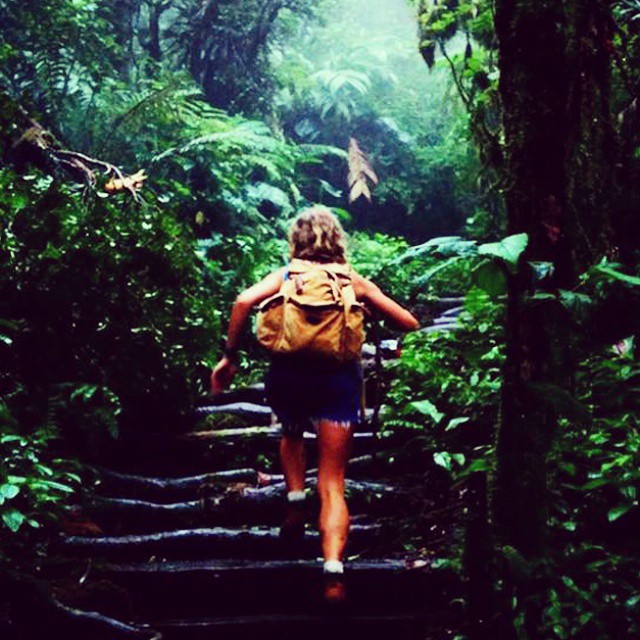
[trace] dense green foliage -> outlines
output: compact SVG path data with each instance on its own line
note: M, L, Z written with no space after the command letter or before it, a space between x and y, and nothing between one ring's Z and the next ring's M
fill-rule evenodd
M455 104L440 107L438 95L449 90L445 74L432 83L402 38L413 28L406 15L385 38L371 40L364 25L342 57L330 60L331 43L348 36L343 21L318 21L321 10L353 11L345 2L328 2L312 11L298 2L273 2L264 13L253 3L223 3L202 11L197 3L80 3L63 0L50 4L1 2L0 17L3 25L0 68L6 112L25 110L51 131L63 146L132 172L145 167L149 178L140 200L105 193L106 177L96 174L96 184L81 188L67 184L79 178L49 166L32 167L20 157L16 170L2 170L1 271L3 335L2 394L7 430L29 439L45 428L54 443L59 438L86 454L94 452L124 429L177 429L203 388L201 382L216 355L229 308L237 292L286 260L284 237L288 219L304 204L318 201L333 205L348 227L355 215L359 226L399 228L387 204L417 230L416 238L438 230L435 214L430 221L424 204L445 193L449 203L438 215L458 218L444 227L457 229L464 215L454 172L472 172L474 153L464 142L464 114ZM358 232L353 239L355 265L409 302L420 292L394 268L394 254L409 247L406 241ZM347 211L345 176L348 134L362 137L377 169L389 173L381 186L377 213L365 206ZM400 83L413 90L391 104L385 98L388 89ZM426 113L419 87L431 84L437 89ZM389 6L381 2L377 29L389 19ZM245 361L242 366L250 380L260 372ZM406 78L392 72L401 63L411 70ZM431 196L424 187L425 175L433 184ZM16 140L20 130L2 131ZM423 152L424 139L436 155ZM388 269L378 259L384 253ZM395 39L394 50L383 53Z
M65 485L67 463L56 458L59 442L90 459L123 430L176 430L191 409L200 389L196 378L197 362L205 360L220 322L208 304L202 269L195 255L191 233L168 208L159 209L151 203L111 202L102 197L84 196L36 171L22 177L5 168L0 174L2 193L0 200L0 331L2 358L0 377L3 468L2 472L3 502L0 508L5 526L24 543L23 526L44 523L56 526L50 515L57 515L72 490Z
M633 410L638 391L638 369L633 338L625 338L635 325L639 280L620 271L620 266L603 262L582 277L580 292L560 291L558 296L533 292L530 304L547 305L550 313L561 312L570 325L579 359L575 396L551 387L531 390L536 400L561 417L561 429L552 452L550 483L553 498L550 516L551 535L548 556L539 563L527 562L512 549L502 549L506 571L533 585L544 611L544 638L609 638L614 628L621 636L638 633L636 538L638 465L637 418ZM463 326L454 336L440 332L406 337L401 361L391 367L393 378L388 399L391 411L384 419L385 430L415 430L416 436L411 443L427 452L459 482L475 472L491 472L494 464L494 429L497 418L504 349L504 304L495 297L500 292L487 280L467 292ZM512 600L514 621L524 635L524 613L529 603ZM419 531L420 523L412 522L412 531ZM457 274L456 281L464 281L464 273ZM459 564L462 558L454 556L450 559Z
M3 544L0 548L0 561L12 560L20 562L47 538L37 535L43 524L51 524L64 513L64 503L73 492L78 489L81 480L72 462L53 458L47 449L51 434L40 428L28 436L10 432L14 422L3 407L2 430L0 437L0 451L3 461L0 476L0 511L3 529Z
M495 548L496 587L515 582L530 600L508 593L501 610L512 619L519 638L531 638L525 612L537 607L545 639L635 637L640 630L636 531L638 518L638 313L640 309L637 223L640 124L637 102L640 3L635 0L613 2L610 54L617 145L610 159L618 186L612 198L618 245L608 258L590 266L572 290L548 287L552 263L526 260L526 234L508 236L503 197L507 184L494 1L485 0L348 1L250 0L201 3L195 0L137 0L133 2L66 0L47 2L0 0L0 71L4 110L28 114L49 130L61 146L122 168L127 175L143 168L150 177L139 195L106 192L107 176L95 172L95 184L84 184L62 166L19 156L24 130L0 130L7 161L0 173L0 555L28 555L62 519L83 472L57 452L89 458L124 431L180 430L205 391L209 368L216 359L235 295L287 260L286 229L296 210L315 202L333 207L348 231L353 266L427 321L436 315L434 304L439 297L466 296L456 331L411 334L402 341L402 357L384 371L389 387L382 429L402 433L458 487L480 473L491 479L496 467L496 430L507 347L505 330L506 292L516 277L528 284L524 302L539 310L541 319L561 320L574 362L570 391L551 385L529 389L530 399L560 420L549 459L550 538L544 559L526 559L511 547ZM380 178L372 199L347 200L347 149L354 136ZM256 381L263 372L254 340L243 343L239 383ZM462 544L453 544L449 563L464 567ZM423 522L417 517L408 528L415 542Z
M127 422L142 421L156 425L161 416L176 415L193 400L192 366L195 354L203 353L211 326L211 311L206 311L201 275L187 231L169 210L144 204L117 206L99 198L85 206L79 195L36 173L21 178L6 170L2 173L2 316L14 330L10 333L12 370L4 375L15 403L19 394L31 395L37 388L51 394L60 383L99 384L114 393L125 410ZM112 405L108 394L103 400Z

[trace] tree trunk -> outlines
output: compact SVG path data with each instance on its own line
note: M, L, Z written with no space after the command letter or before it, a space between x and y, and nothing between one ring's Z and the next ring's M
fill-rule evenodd
M606 44L609 37L610 11L608 0L496 0L496 29L499 40L500 91L503 102L508 185L505 191L509 234L528 232L530 241L523 260L552 262L554 272L534 287L531 271L523 263L518 274L509 278L506 337L507 351L496 451L497 465L492 490L492 516L499 542L514 547L526 557L536 557L543 553L547 514L546 461L558 419L545 391L570 392L575 368L567 319L559 302L537 301L531 296L535 288L553 292L574 287L578 273L609 249L610 238L609 205L615 151L609 104L610 68Z
M149 53L154 60L158 61L162 60L160 21L162 15L165 9L161 4L154 4L149 7Z

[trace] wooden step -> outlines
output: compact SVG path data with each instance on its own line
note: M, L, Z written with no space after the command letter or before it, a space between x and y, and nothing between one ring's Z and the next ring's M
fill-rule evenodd
M284 517L285 489L284 483L278 483L266 487L256 488L240 484L227 488L220 492L213 492L199 500L165 504L131 499L96 497L86 506L86 510L104 531L130 534L172 529L229 524L279 524ZM401 490L386 484L346 480L346 493L350 511L355 514L364 512L370 514L394 512L403 503L403 499L411 496L407 489ZM310 494L310 513L314 508L315 495ZM307 484L312 490L316 484L316 479L310 479Z
M175 436L176 440L181 441L205 441L213 443L230 439L259 439L263 437L275 438L279 438L281 434L281 429L279 425L271 425L267 426L244 427L194 431ZM354 438L358 440L374 438L374 433L368 431L354 433ZM308 440L316 440L317 436L315 433L305 432L303 437Z
M195 413L199 416L222 414L232 415L242 419L247 420L256 425L269 425L272 421L272 412L271 408L265 405L242 402L227 404L220 404L214 403L201 405L195 409Z
M317 612L321 608L323 576L320 561L289 560L255 562L234 560L109 564L94 567L94 577L106 578L127 589L134 611L142 617L154 617L233 616L238 615ZM423 568L409 568L403 560L381 559L348 563L344 576L352 614L357 615L369 614L414 613L445 609L450 599L452 576L448 572Z
M246 483L253 485L258 483L258 472L254 469L249 467L174 478L166 478L123 473L102 467L93 467L97 479L93 489L98 495L147 500L154 502L176 502L196 498L205 486L222 486L232 483Z
M262 426L268 426L274 424L275 417L270 406L248 403L217 404L213 403L209 404L203 403L195 409L196 416L203 417L210 415L223 415L227 417L235 417L247 424ZM373 409L365 409L365 415L366 419L370 419L373 414ZM228 419L225 422L225 428L228 428Z
M460 315L464 310L464 306L455 306L441 313L441 317L452 317Z
M200 474L237 468L262 468L268 471L277 469L279 461L279 448L280 432L277 426L255 426L257 427L191 432L184 434L146 433L128 434L104 449L99 460L93 461L96 465L131 474L171 477ZM381 448L380 437L373 433L360 431L354 435L353 455L357 456L373 452ZM316 435L308 432L304 438L309 444L308 459L310 466L314 464L316 449L315 445Z
M459 321L457 317L438 317L433 320L433 325L435 326L448 325L455 326L459 325Z
M0 639L5 640L32 640L44 638L61 638L65 640L161 640L159 632L152 631L147 627L139 627L126 622L131 616L131 610L111 591L101 590L98 606L78 606L78 594L69 593L79 582L66 580L65 593L61 595L59 581L44 578L40 570L48 567L38 566L38 573L26 568L16 570L5 566L0 573ZM46 563L51 556L42 559Z
M70 556L95 557L107 558L111 561L162 559L206 559L230 557L257 559L273 559L293 557L304 558L316 558L320 552L319 534L310 528L306 531L304 540L293 548L279 539L279 528L258 527L233 529L220 527L177 530L137 535L115 536L63 536L50 543L50 552ZM350 527L348 553L361 553L373 544L380 534L383 527L373 524L354 524Z
M439 310L446 310L463 305L465 301L465 296L452 296L450 297L443 297L431 300L429 300L427 304Z
M349 615L347 605L346 612L338 617L329 613L322 615L315 614L299 615L294 614L229 616L214 617L186 620L161 620L140 625L161 632L164 640L212 640L217 637L226 640L328 640L348 640L388 638L395 640L435 640L435 636L431 636L430 632L440 627L449 616L445 614L418 615L404 614L391 614Z
M438 332L448 333L449 332L460 330L462 326L458 324L439 324L425 327L420 329L419 332L428 334Z
M220 439L215 441L178 439L175 434L153 433L124 435L103 450L101 457L93 462L97 465L130 474L170 477L201 474L238 468L250 468L275 466L278 460L278 440L270 436L261 436L255 439L232 438Z
M122 473L103 467L90 468L96 478L93 490L100 495L115 497L147 500L153 502L164 503L184 501L197 498L202 494L203 489L214 487L223 487L232 483L243 483L257 487L271 485L285 480L283 474L270 474L250 468L243 468L175 478L165 478ZM386 460L369 455L349 459L348 468L348 476L355 479L365 479L370 473L388 471L389 464ZM317 469L313 468L306 472L308 478L317 476Z
M260 405L265 405L265 387L264 383L257 383L255 384L225 391L215 396L208 396L202 397L198 403L199 406L210 405L227 405L237 403L250 403Z
M269 440L279 440L281 436L281 425L277 425L206 430L193 431L175 436L176 444L180 442L203 443L213 446L220 442L226 445L229 442L250 441L258 443ZM356 442L368 442L375 441L378 437L371 431L356 431L353 436ZM308 431L303 434L304 439L309 442L317 442L317 434Z

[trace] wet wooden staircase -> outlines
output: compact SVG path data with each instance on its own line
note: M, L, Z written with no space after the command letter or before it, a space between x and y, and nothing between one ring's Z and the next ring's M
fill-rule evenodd
M327 608L322 598L322 577L313 468L308 474L309 518L305 542L294 550L280 543L277 530L284 514L285 486L278 472L278 433L259 386L225 395L216 405L199 408L201 416L219 414L225 418L201 430L178 435L160 431L129 436L115 444L95 469L95 481L83 510L100 529L92 535L63 535L50 546L50 553L84 569L76 578L85 588L98 584L110 584L120 595L117 604L94 603L95 610L124 622L129 632L114 636L179 640L294 639L377 637L412 640L448 637L441 632L453 615L450 603L455 596L456 582L454 574L404 552L397 543L396 514L405 513L414 495L400 474L391 469L382 453L390 444L375 433L358 433L348 473L347 499L353 517L346 564L347 605L338 609ZM308 460L313 467L315 444L313 434L307 434ZM54 569L48 577L54 591L63 583Z

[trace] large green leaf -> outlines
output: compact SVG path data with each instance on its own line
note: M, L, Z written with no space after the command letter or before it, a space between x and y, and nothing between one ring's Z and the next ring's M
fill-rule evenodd
M410 406L421 414L426 415L432 418L434 422L439 423L445 415L438 411L437 407L433 403L427 399L423 399L425 400L415 401L410 403Z
M17 532L22 524L26 519L25 515L16 509L10 509L2 514L2 519L6 526L13 532Z
M506 294L506 277L504 271L495 261L489 260L484 260L472 271L472 276L474 283L492 297L497 297Z
M450 471L452 466L452 460L451 456L448 452L444 451L445 452L437 452L433 454L433 458L435 463L440 466Z
M520 257L528 245L528 235L525 233L510 236L496 243L483 244L478 247L478 253L481 255L486 255L502 259L511 267L515 267Z
M450 471L451 471L454 462L461 466L465 463L466 459L465 455L460 453L452 453L445 451L435 452L433 455L434 462L438 465Z
M607 276L615 280L621 281L634 286L640 286L640 277L634 276L629 275L621 272L611 267L604 264L600 264L595 267L594 270Z
M4 484L0 486L0 497L7 499L11 499L18 495L20 491L19 487L13 484Z
M609 522L613 522L621 517L630 511L633 507L633 505L628 503L617 505L617 506L609 510L607 514L607 518Z
M593 305L593 299L585 294L564 290L559 290L559 300L565 308L571 312L575 319L579 322L584 320L588 312Z
M468 417L459 417L450 420L446 428L445 427L445 431L449 431L455 429L456 427L469 421L471 419Z
M451 266L458 263L461 259L461 257L456 256L440 262L429 268L422 274L414 280L414 286L417 288L425 286L437 274Z
M281 189L265 182L260 182L256 184L248 185L246 189L246 194L249 199L259 205L264 201L270 202L272 204L283 213L287 216L293 209L289 196Z
M411 247L394 259L390 264L396 264L404 261L418 258L424 255L429 255L438 254L446 257L457 256L473 256L477 254L477 246L474 241L466 240L459 236L442 237L434 238L422 244Z

